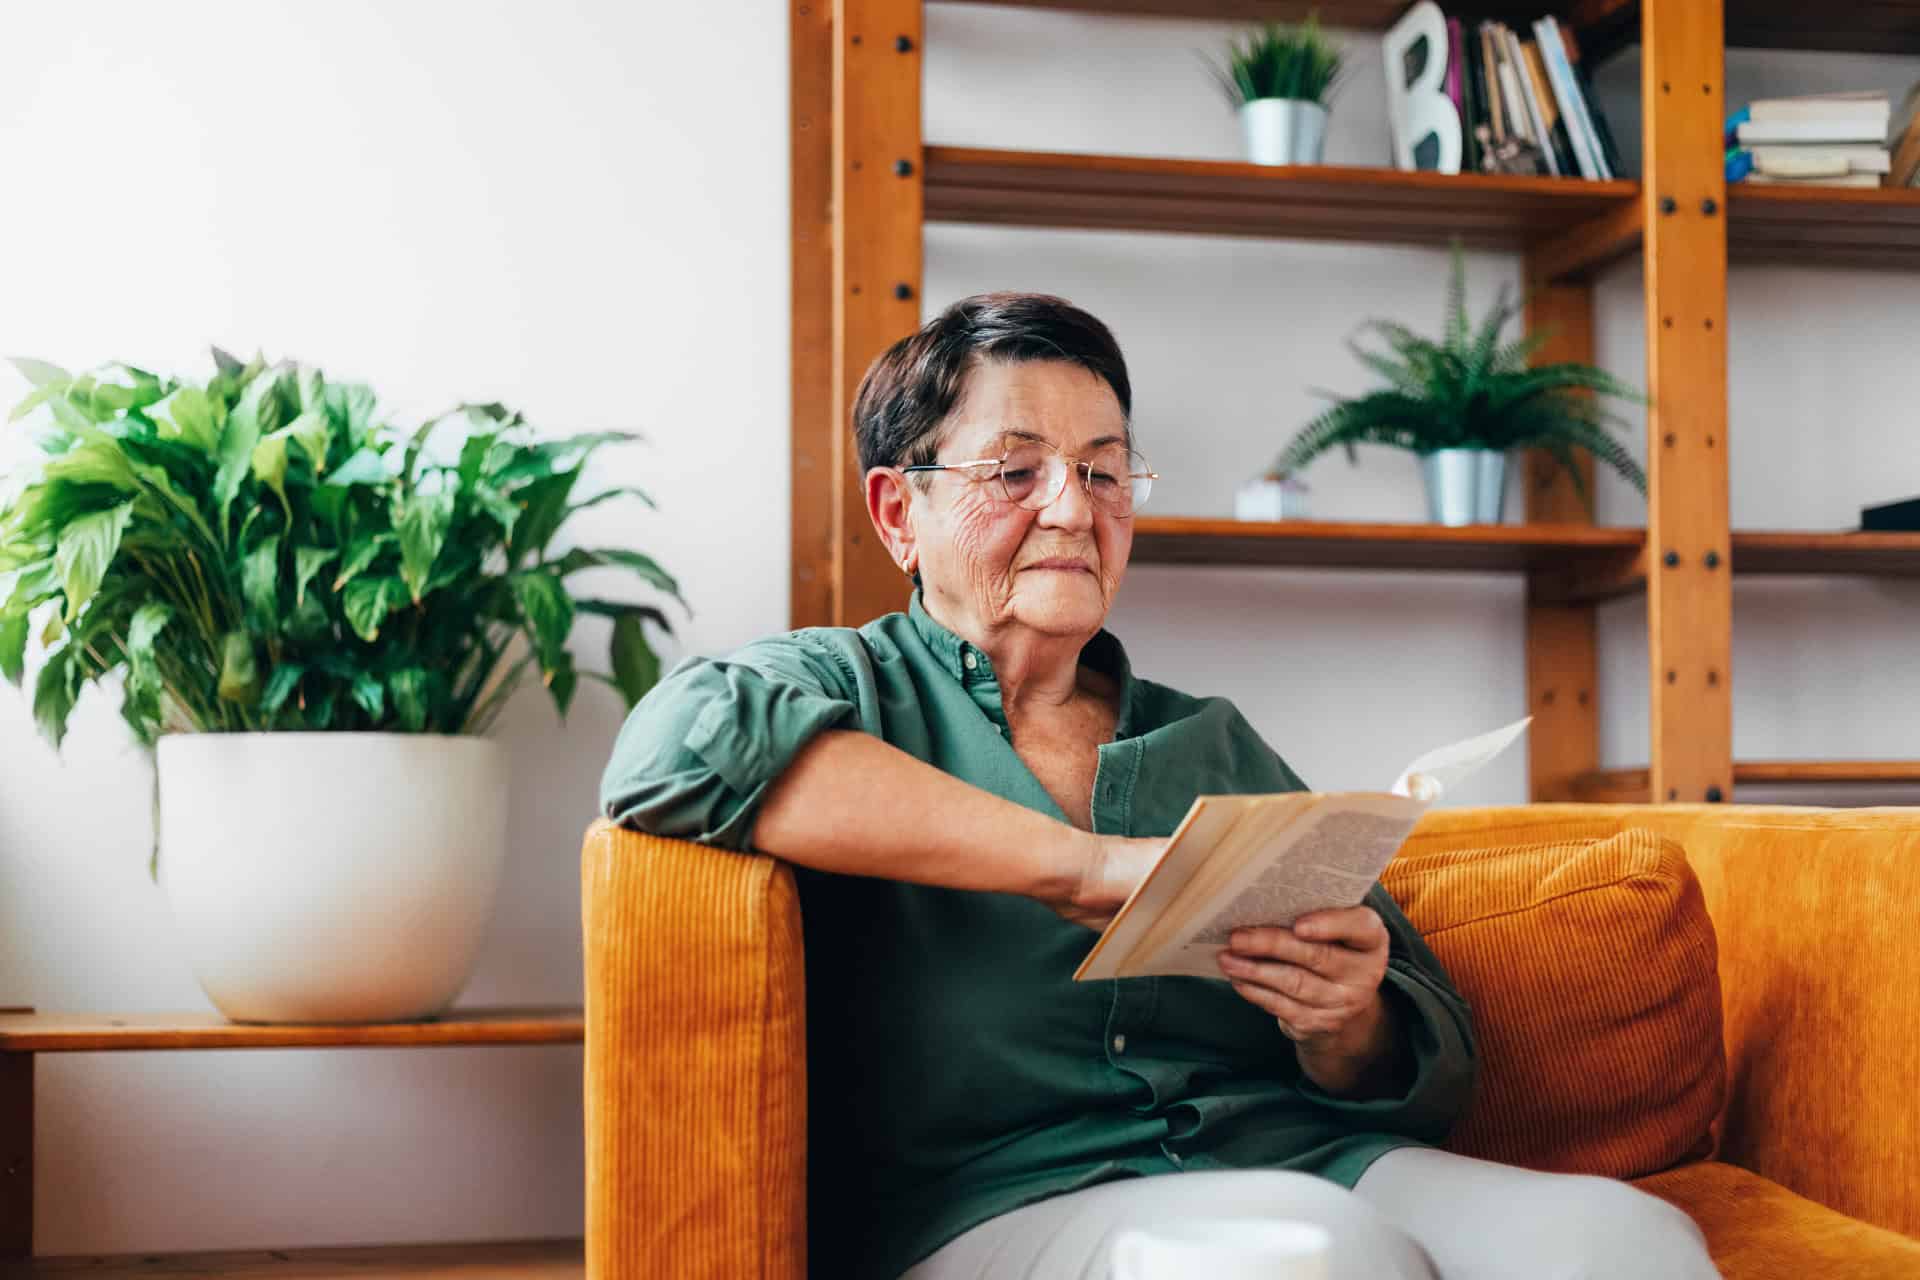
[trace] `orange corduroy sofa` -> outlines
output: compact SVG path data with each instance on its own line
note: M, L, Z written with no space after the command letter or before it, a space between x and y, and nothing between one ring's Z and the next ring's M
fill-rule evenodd
M1465 1150L1555 1169L1637 1173L1636 1184L1682 1207L1699 1222L1728 1280L1920 1278L1920 953L1909 932L1920 904L1920 809L1539 805L1430 813L1382 879L1473 1002L1484 1048L1497 1044L1503 1061L1484 1063L1480 1097L1455 1136ZM592 1278L692 1276L800 1280L806 1275L806 1060L801 918L793 876L775 860L663 840L595 823L583 847L586 1006L587 1261Z

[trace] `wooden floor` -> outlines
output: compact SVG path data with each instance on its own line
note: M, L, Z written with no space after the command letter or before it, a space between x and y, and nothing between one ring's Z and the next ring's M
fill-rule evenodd
M0 1263L0 1277L29 1279L60 1276L64 1280L178 1280L195 1277L222 1280L578 1280L585 1273L583 1243L573 1240L452 1246L305 1249L162 1255L43 1257L28 1262Z

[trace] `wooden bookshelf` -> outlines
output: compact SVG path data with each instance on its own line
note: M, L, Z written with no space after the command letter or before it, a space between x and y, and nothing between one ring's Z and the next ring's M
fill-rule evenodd
M151 1280L197 1277L203 1280L578 1280L585 1275L584 1246L579 1240L560 1240L460 1245L257 1250L161 1255L43 1257L10 1265L3 1274L23 1280Z
M926 221L1419 245L1466 244L1518 251L1529 287L1528 327L1553 334L1539 361L1593 360L1595 272L1634 255L1643 271L1647 348L1649 502L1645 529L1593 529L1571 488L1527 463L1526 525L1482 531L1301 521L1269 526L1156 516L1138 522L1134 559L1147 564L1516 573L1524 576L1531 798L1724 799L1757 768L1732 761L1731 639L1733 575L1920 576L1920 536L1731 530L1727 462L1727 273L1729 262L1920 270L1920 192L1726 186L1721 167L1727 45L1920 52L1920 0L1834 0L1812 24L1798 0L1506 0L1470 7L1485 16L1526 23L1548 10L1579 32L1588 65L1625 43L1640 44L1643 174L1637 182L1426 174L1337 166L1280 168L1221 162L927 146L920 112L924 15L921 0L846 0L791 9L793 79L794 377L793 625L855 625L898 606L898 572L875 547L846 436L850 394L875 354L919 324ZM1681 676L1649 690L1649 768L1639 782L1599 768L1597 601L1632 593L1647 595L1647 661ZM1014 0L1058 10L1244 21L1318 14L1328 26L1378 31L1401 17L1404 0ZM1815 766L1778 767L1826 778Z
M275 1048L412 1047L579 1043L584 1039L584 1016L579 1008L459 1009L440 1018L419 1022L355 1025L236 1024L214 1013L146 1014L117 1015L43 1012L0 1012L0 1053Z
M1608 216L1637 218L1637 182L1473 174L1450 175L1353 166L1268 166L1230 162L931 146L924 149L926 220L1033 227L1166 232L1442 246L1457 238L1472 248L1521 250L1563 237Z

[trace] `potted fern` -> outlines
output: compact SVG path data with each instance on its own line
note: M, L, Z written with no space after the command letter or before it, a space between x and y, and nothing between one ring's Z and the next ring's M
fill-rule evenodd
M584 463L599 447L633 438L617 431L540 440L520 415L498 404L464 405L403 434L382 420L367 387L328 382L317 368L239 361L216 349L212 378L182 382L120 364L78 377L39 361L14 362L35 387L11 416L45 415L41 460L0 495L0 674L20 685L37 636L33 715L56 750L85 684L117 682L126 726L157 754L156 876L174 914L196 976L216 1006L237 1021L365 1022L429 1016L448 1005L467 978L491 909L505 854L507 754L484 736L513 690L535 672L563 716L581 679L567 643L582 612L612 618L609 683L630 706L658 676L647 628L668 629L659 607L579 594L576 574L605 566L633 573L656 594L679 599L676 582L646 555L620 548L559 550L555 539L572 514L599 501L644 495L628 488L578 495Z
M1365 326L1385 341L1388 350L1380 353L1349 342L1356 356L1389 384L1358 398L1340 400L1295 434L1268 470L1290 476L1333 447L1344 447L1353 461L1358 443L1386 445L1412 451L1422 458L1430 518L1446 526L1500 522L1503 513L1508 454L1517 449L1541 449L1560 463L1591 512L1592 502L1576 462L1576 450L1586 450L1646 494L1646 479L1640 465L1608 429L1631 425L1606 407L1605 398L1645 403L1638 392L1598 368L1573 362L1529 367L1528 360L1551 335L1541 332L1503 343L1501 335L1521 307L1505 286L1479 327L1471 329L1465 307L1464 259L1457 244L1453 249L1442 341L1434 342L1393 321L1373 320Z
M1209 64L1231 107L1237 110L1250 162L1269 165L1318 164L1322 160L1329 103L1340 76L1344 56L1340 48L1320 30L1316 13L1299 25L1268 23L1230 42L1223 60Z

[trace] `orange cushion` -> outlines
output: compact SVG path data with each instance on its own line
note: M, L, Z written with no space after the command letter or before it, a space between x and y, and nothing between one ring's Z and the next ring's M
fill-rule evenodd
M1381 879L1426 939L1472 1007L1482 1066L1475 1098L1446 1146L1464 1154L1540 1169L1623 1177L1647 1175L1708 1153L1726 1082L1715 937L1697 881L1678 843L1631 828L1607 839L1455 849L1414 835Z
M1871 1280L1920 1275L1920 1243L1899 1233L1854 1219L1739 1167L1717 1162L1702 1162L1681 1167L1637 1183L1640 1188L1666 1200L1688 1213L1704 1232L1714 1261L1728 1280Z

